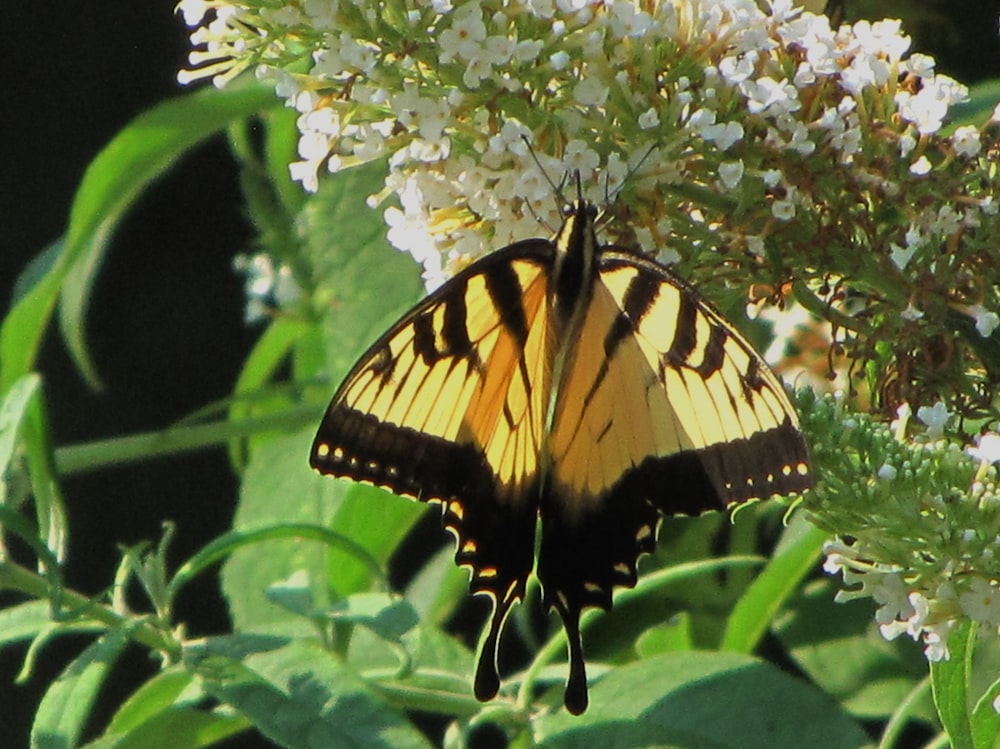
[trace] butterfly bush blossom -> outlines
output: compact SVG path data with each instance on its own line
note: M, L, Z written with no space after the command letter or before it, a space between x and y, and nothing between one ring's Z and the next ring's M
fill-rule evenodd
M179 74L183 82L209 78L219 87L250 70L298 113L298 155L290 173L308 191L316 191L324 174L385 158L388 164L384 190L371 201L383 201L389 241L418 262L431 289L475 257L560 223L551 180L579 172L586 198L608 205L607 240L646 248L711 290L710 296L797 303L828 321L835 339L828 356L842 352L847 362L839 386L861 389L886 410L907 402L964 416L994 417L998 306L998 111L982 125L945 130L951 110L969 95L963 84L936 72L933 58L913 52L898 20L860 21L834 29L826 16L801 11L788 0L653 1L527 0L506 2L370 0L182 0L178 7L192 30L191 68ZM827 568L841 572L856 594L874 597L883 633L923 638L930 658L944 655L949 624L960 614L997 628L1000 572L991 551L999 541L991 472L979 475L977 459L947 447L928 422L920 443L911 441L919 418L890 440L871 431L837 427L858 445L817 447L818 474L831 477L810 507L832 531L853 540L829 545ZM939 555L932 570L901 539L913 538L899 526L915 518ZM943 463L949 471L948 491L928 492L928 476ZM876 488L886 500L880 522L864 524ZM817 410L846 421L840 406Z

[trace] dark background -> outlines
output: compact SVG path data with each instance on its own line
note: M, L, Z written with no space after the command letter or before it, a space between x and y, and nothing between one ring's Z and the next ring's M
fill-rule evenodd
M226 397L257 332L244 324L242 281L232 270L232 256L247 249L253 235L241 212L237 177L224 142L219 138L194 152L141 199L120 229L98 281L89 320L89 345L107 389L92 393L79 378L55 333L48 335L40 363L57 446L160 428L206 404ZM4 4L2 40L6 102L0 124L0 303L6 311L15 279L25 264L64 231L72 196L88 162L130 119L163 99L184 93L174 76L187 57L187 33L170 0L37 1ZM118 545L159 538L164 519L178 522L172 558L180 561L227 528L237 497L236 482L220 449L66 478L64 485L72 531L67 584L80 591L96 595L109 583L120 556ZM1000 40L997 35L1000 0L857 2L847 4L847 18L901 16L918 49L935 54L939 70L968 83L1000 75ZM86 640L66 639L49 646L28 685L13 685L24 652L23 647L0 652L0 743L10 747L27 746L27 729L42 692ZM179 603L178 617L193 635L221 632L229 626L215 580L205 576ZM110 681L104 702L110 711L155 666L138 650Z

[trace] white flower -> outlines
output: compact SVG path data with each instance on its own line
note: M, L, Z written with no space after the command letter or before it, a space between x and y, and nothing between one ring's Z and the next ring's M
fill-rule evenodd
M921 319L924 315L923 311L916 307L915 307L911 301L904 310L900 314L901 317L906 320L912 322Z
M903 248L893 242L890 246L890 258L899 270L903 270L909 263L916 251L917 247L909 247Z
M934 58L922 53L914 53L907 58L904 64L905 69L923 79L931 78L934 74L935 62Z
M923 176L930 172L932 168L932 165L930 161L925 155L921 155L917 160L911 164L909 171L916 176Z
M457 59L466 62L479 56L480 50L487 35L487 30L477 3L466 3L450 15L451 25L440 33L437 37L437 42L439 50L439 59L441 63L449 63Z
M194 27L200 24L208 11L215 3L208 2L207 0L182 0L176 5L176 10L181 12L185 23L190 27Z
M611 5L611 23L612 29L616 36L637 38L642 36L652 27L652 18L644 11L637 10L633 4L618 2Z
M949 659L950 653L947 644L948 636L953 626L953 622L947 621L942 623L933 625L925 625L923 629L923 641L925 645L924 654L929 662L938 662Z
M881 574L874 571L866 573L865 578L873 577L876 581L873 585L868 580L870 595L880 606L876 613L875 618L885 634L886 629L890 629L893 633L886 639L893 639L900 633L890 626L899 620L906 621L912 618L916 612L909 596L907 588L901 575L894 573L887 573Z
M975 318L977 332L984 338L990 336L1000 323L1000 316L996 313L983 307L980 303L966 308L966 312L970 315Z
M725 162L720 164L718 170L720 179L726 188L731 190L737 187L742 179L744 172L744 165L741 159L730 162Z
M641 129L646 130L654 129L661 123L657 112L655 108L651 107L647 110L638 116L638 124Z
M238 255L234 258L233 268L245 276L244 289L248 300L244 318L248 324L267 318L275 308L280 309L292 304L300 298L301 290L288 267L275 261L266 253L259 253L252 256Z
M925 80L920 90L915 94L905 91L897 92L895 99L901 116L916 125L920 134L932 134L940 129L950 106L965 101L968 97L968 88L948 76L938 75L931 79Z
M916 417L927 426L927 435L932 439L939 439L943 434L945 425L952 415L949 411L946 405L942 401L938 401L933 407L921 406L917 411Z
M963 612L972 619L987 626L996 627L1000 622L1000 589L988 580L981 577L976 577L971 580L968 591L958 594L958 602Z
M966 452L972 457L985 463L991 464L1000 462L1000 435L995 432L990 432L976 436L976 447L966 447Z
M978 129L972 126L967 125L956 128L952 136L953 148L958 156L971 157L977 156L981 148L980 134Z
M573 97L576 102L585 106L599 107L604 105L610 93L606 84L600 79L596 77L589 77L582 80L573 87Z
M564 50L559 50L550 56L549 61L553 68L558 71L566 68L571 63L571 56Z
M726 81L732 84L737 84L747 80L754 73L757 56L755 52L751 51L744 55L739 57L732 56L723 58L718 65L719 72Z
M786 188L786 198L780 199L774 201L771 208L772 215L779 220L786 221L794 217L796 210L796 205L795 196L797 191L793 186Z
M784 79L778 81L768 76L764 76L755 80L748 80L741 82L739 88L747 100L747 108L750 113L774 115L797 111L801 105L798 99L798 90Z
M897 469L890 464L886 463L879 468L877 472L877 477L881 480L886 481L890 481L897 477Z

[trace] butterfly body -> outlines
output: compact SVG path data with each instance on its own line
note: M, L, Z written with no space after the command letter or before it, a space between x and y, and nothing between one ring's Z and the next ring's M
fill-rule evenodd
M492 597L495 606L476 672L475 691L480 700L494 696L499 687L496 659L498 638L513 604L522 598L535 562L536 523L541 520L541 539L537 568L545 606L557 609L566 629L571 657L565 705L576 714L587 708L587 687L579 628L579 614L587 607L611 608L613 587L635 585L637 557L653 550L660 514L696 514L752 499L803 490L812 484L806 447L782 385L747 341L699 294L649 258L624 248L599 245L594 227L597 209L582 199L573 205L555 239L522 240L471 264L403 316L356 364L336 393L314 440L310 462L320 472L384 486L401 495L442 503L444 524L457 538L456 561L471 568L470 590Z

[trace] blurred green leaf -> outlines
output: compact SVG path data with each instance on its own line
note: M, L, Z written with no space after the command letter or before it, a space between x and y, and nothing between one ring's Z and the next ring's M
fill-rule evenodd
M311 327L301 321L286 317L278 317L268 325L253 347L244 364L233 390L234 399L229 411L229 421L240 422L261 414L278 411L292 404L298 393L286 389L269 387L298 342L309 333ZM247 441L251 445L250 449L274 436L274 432L260 432L245 440L233 440L230 444L230 457L234 465L242 469L246 459L241 448Z
M465 599L469 589L469 571L454 563L455 550L453 541L446 539L441 549L424 564L409 583L406 590L406 597L413 605L422 621L439 626L443 625Z
M977 702L972 714L972 731L974 746L986 749L995 749L1000 743L1000 715L995 706L995 701L1000 699L1000 678L990 686L990 687L982 697Z
M333 604L327 611L329 616L337 621L362 625L381 638L390 641L398 641L418 624L419 618L411 604L400 597L385 593L357 593Z
M340 484L334 491L342 492L346 484L347 490L336 509L330 526L332 530L354 540L380 563L386 564L399 544L427 508L424 504L398 498L385 491L365 485L350 485L345 481L334 481L327 477L321 477L325 485ZM332 549L328 559L328 577L331 590L338 598L370 588L371 572L353 556L341 550Z
M254 452L243 476L240 501L233 520L234 532L251 532L264 528L283 525L308 524L329 528L337 507L342 500L332 489L339 488L338 482L322 482L308 467L308 453L313 431L311 427L294 435L278 437L262 445ZM318 607L326 605L329 598L325 585L330 548L314 543L304 543L289 538L263 542L242 548L231 549L231 555L225 562L221 574L223 592L228 601L234 626L238 630L251 631L314 634L308 621L269 602L264 590L276 582L287 580L294 572L305 571L314 586L313 591ZM372 575L367 564L357 562L367 575ZM342 555L353 560L352 551Z
M63 256L53 269L58 275L63 275L60 296L60 329L74 360L91 386L99 386L98 375L86 349L84 324L94 281L117 225L138 196L188 150L233 122L265 110L279 108L283 105L268 86L254 84L224 89L204 88L192 94L163 102L135 118L112 139L88 166L74 199L66 236ZM48 315L39 320L34 334L40 335Z
M124 733L109 733L87 744L83 749L191 749L212 746L223 740L252 728L250 722L241 715L228 715L189 708L173 708L155 715L148 720Z
M838 585L832 578L814 581L791 600L775 622L774 633L796 664L815 683L857 717L867 719L887 719L927 673L927 663L919 647L907 638L888 642L880 634L874 620L874 603L868 599L838 603L833 599ZM911 709L910 715L933 721L934 710L930 700L925 699Z
M989 119L1000 101L1000 79L993 79L980 82L971 86L969 90L969 98L966 102L953 106L950 111L950 124L944 132L952 132L956 126L964 124L980 126Z
M108 726L106 734L125 733L131 731L163 712L177 705L179 699L186 691L190 692L192 698L196 699L202 693L194 685L194 678L180 666L174 666L156 674L138 688L117 711Z
M635 648L639 658L648 658L665 653L689 650L695 649L692 628L692 617L686 612L680 612L665 623L646 630L636 642Z
M209 641L200 651L190 653L188 664L198 676L207 692L247 717L264 736L289 749L427 749L431 746L427 739L400 714L386 703L334 654L308 642L294 642L268 650L248 653L240 661L214 652L213 642ZM234 643L229 642L226 649L232 650Z
M41 379L38 375L30 374L19 378L4 395L2 404L0 404L0 475L6 475L12 470L11 463L30 404L38 392L41 384ZM5 484L0 484L0 499L4 499L2 492L6 492Z
M809 524L800 514L794 517L769 561L737 603L728 617L721 649L746 653L752 652L767 631L772 621L786 601L792 596L805 576L815 568L824 541L829 537L829 533Z
M827 749L851 749L870 745L870 737L822 692L762 661L737 653L692 651L658 656L616 668L591 687L591 707L578 718L561 711L543 714L535 724L538 746L547 749L610 747L647 747L689 749L770 749L777 747L823 747Z
M110 669L117 660L128 642L128 632L122 628L108 632L86 648L60 675L48 688L37 711L31 731L31 749L66 749L77 744L88 719L101 687Z
M419 269L411 257L390 247L386 239L386 227L381 211L368 206L367 197L382 190L385 171L384 163L376 163L339 173L323 182L318 193L310 198L300 216L299 223L313 271L315 310L320 313L331 397L334 388L359 356L401 315L424 293Z
M969 690L971 675L971 664L977 629L968 622L962 622L950 633L947 644L950 652L949 658L930 662L930 667L934 700L939 716L951 743L951 749L991 749L994 743L976 744L971 717L972 704Z
M66 259L65 242L61 240L44 251L45 259L33 261L31 273L24 272L18 282L20 292L12 308L4 318L0 330L0 393L6 393L20 377L28 373L33 367L46 326L54 308L68 264ZM43 275L29 280L42 265L48 266ZM53 261L52 256L56 251L58 255Z

